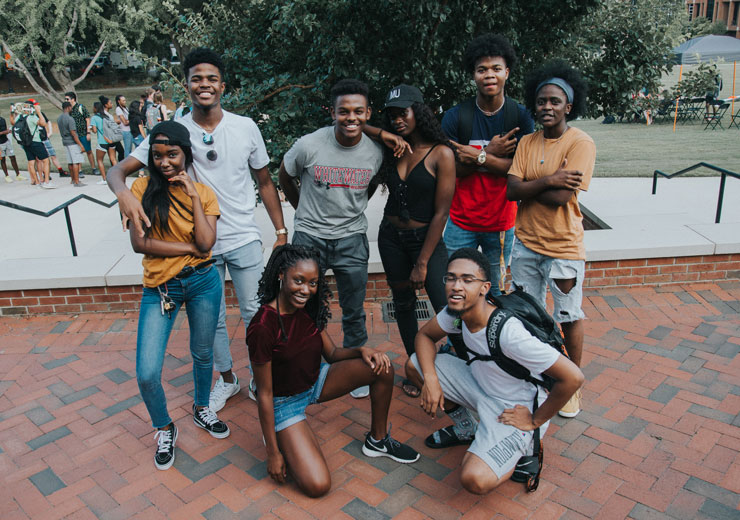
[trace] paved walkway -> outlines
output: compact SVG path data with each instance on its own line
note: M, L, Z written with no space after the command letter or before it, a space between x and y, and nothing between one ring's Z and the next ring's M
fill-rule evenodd
M310 409L309 421L320 439L334 478L331 492L321 500L302 497L293 484L278 486L268 478L256 407L243 392L229 402L221 415L233 429L227 440L216 440L194 426L190 414L192 386L187 327L181 318L170 342L163 375L171 413L180 428L176 462L172 469L160 473L153 468L154 438L136 385L134 363L137 316L133 314L94 314L0 319L0 516L5 520L20 518L128 519L324 518L621 518L740 519L740 283L726 283L586 292L585 410L574 420L555 419L545 439L545 468L538 492L526 495L521 484L508 483L483 498L461 491L458 468L465 448L437 451L425 449L422 439L431 431L448 423L444 418L431 420L397 388L392 415L393 436L418 448L424 457L409 467L362 456L358 448L369 425L369 402L345 398ZM367 307L372 344L395 352L395 363L403 361L396 326L383 323L378 305ZM244 331L237 314L228 315L237 367L245 365Z

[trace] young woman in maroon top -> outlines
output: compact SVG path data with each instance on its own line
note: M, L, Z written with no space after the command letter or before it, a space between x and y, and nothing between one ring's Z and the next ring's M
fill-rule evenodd
M370 385L371 413L371 430L367 435L362 450L366 456L375 457L386 456L403 463L415 462L420 455L411 448L392 439L387 431L388 412L393 389L394 371L387 355L368 347L348 349L336 347L325 328L330 315L328 302L331 295L319 266L319 255L316 249L288 244L275 249L259 283L258 295L261 306L250 323L247 332L247 341L256 384L259 418L268 456L268 473L278 483L286 482L288 468L300 489L313 498L327 493L331 486L330 473L316 437L305 419L305 409L308 405L341 397L360 385ZM330 365L320 363L322 354Z

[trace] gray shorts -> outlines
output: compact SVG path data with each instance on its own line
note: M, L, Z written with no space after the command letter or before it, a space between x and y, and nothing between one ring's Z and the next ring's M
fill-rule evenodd
M529 249L516 239L514 243L510 268L513 283L538 299L542 305L546 308L546 293L548 285L552 294L554 304L553 319L559 323L568 323L584 319L585 315L581 308L583 294L582 290L585 271L585 261L554 258L540 254ZM576 285L566 294L560 290L554 280L559 279L572 279L576 278Z
M85 154L80 151L80 147L76 144L71 145L65 145L65 150L68 160L68 164L80 164L84 162L85 158Z
M13 147L11 138L9 136L8 139L5 143L0 143L0 156L5 157L14 157L15 155Z
M437 354L435 361L436 371L445 399L458 404L476 412L480 420L473 442L467 450L482 459L500 479L512 470L521 457L532 453L533 432L526 432L498 422L498 418L504 409L513 408L515 404L506 402L486 394L473 377L470 366L463 360L451 354ZM416 355L412 354L411 359L418 372L422 373ZM540 437L544 437L549 421L540 427Z

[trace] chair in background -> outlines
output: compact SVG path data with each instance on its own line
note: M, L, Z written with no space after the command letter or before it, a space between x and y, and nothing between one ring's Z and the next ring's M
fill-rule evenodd
M729 103L723 103L718 105L714 105L713 108L717 107L715 111L711 114L707 111L704 118L705 124L704 130L709 129L715 130L718 126L723 129L724 129L721 122L723 117L728 110L730 105Z

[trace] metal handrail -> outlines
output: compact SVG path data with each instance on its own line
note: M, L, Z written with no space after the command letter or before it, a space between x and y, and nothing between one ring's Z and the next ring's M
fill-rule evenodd
M740 174L725 169L705 162L701 162L672 174L667 174L659 170L655 170L653 175L652 194L656 194L657 188L657 180L659 175L669 179L689 172L699 168L704 167L721 173L721 178L716 212L715 223L720 223L726 180L727 176L740 179Z
M117 200L107 203L84 194L81 194L46 212L38 210L11 202L0 200L0 205L39 216L46 217L50 217L62 209L64 212L73 256L78 256L70 215L68 207L72 204L80 200L85 199L105 207L110 208L119 202Z

